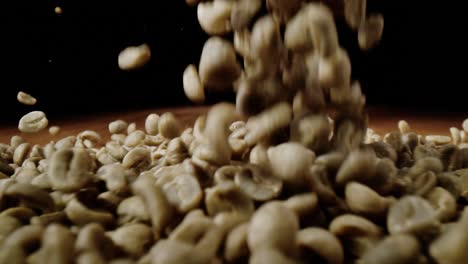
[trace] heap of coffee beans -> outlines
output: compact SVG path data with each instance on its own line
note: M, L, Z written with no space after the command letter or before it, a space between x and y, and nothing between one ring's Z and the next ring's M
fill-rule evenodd
M192 65L184 71L183 84L187 96L196 103L203 102L205 89L217 91L232 89L237 93L236 104L220 103L213 106L208 113L197 118L193 127L185 127L173 113L149 114L142 130L124 120L109 123L110 141L91 129L41 146L29 143L19 136L12 137L10 144L0 144L0 263L97 263L179 264L230 263L275 264L291 263L430 264L464 264L468 258L468 148L468 120L462 124L463 129L450 128L451 137L436 135L418 136L403 119L398 124L398 130L382 136L367 127L364 98L358 82L351 81L351 68L347 52L339 46L333 12L325 4L300 0L224 0L204 1L188 0L189 5L196 5L200 25L210 36L202 51L199 67ZM366 14L366 0L345 0L343 10L347 23L357 32L357 39L362 49L370 49L382 36L383 18L380 14ZM150 57L149 49L144 45L127 49L119 60L121 68L131 70L141 67ZM48 126L44 112L35 111L20 119L19 129L25 132L36 132ZM21 102L33 102L27 95L21 94ZM52 134L60 128L50 128Z

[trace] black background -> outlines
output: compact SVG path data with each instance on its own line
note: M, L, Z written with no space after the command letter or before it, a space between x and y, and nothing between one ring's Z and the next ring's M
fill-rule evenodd
M200 28L196 19L196 9L188 7L183 0L143 0L121 1L75 0L49 1L35 0L15 1L0 5L0 64L0 89L1 93L0 116L1 121L16 120L26 112L37 109L44 110L51 118L62 115L87 114L98 111L123 111L135 108L190 104L183 94L182 83L182 72L189 63L198 63L203 44L207 37ZM467 31L465 19L467 10L460 2L456 3L432 4L428 2L389 0L368 0L368 12L380 12L384 14L385 24L382 44L368 53L358 50L356 34L348 29L342 20L338 21L341 44L349 51L353 66L353 78L360 80L369 104L441 111L456 111L467 112L467 96L466 35ZM142 71L124 72L118 69L117 60L119 52L127 46L140 44L146 42L152 48L152 60ZM20 105L16 100L16 94L20 89L38 97L39 103L32 107ZM222 96L209 95L211 101L233 99L232 95ZM56 5L62 6L63 13L60 17L53 12Z

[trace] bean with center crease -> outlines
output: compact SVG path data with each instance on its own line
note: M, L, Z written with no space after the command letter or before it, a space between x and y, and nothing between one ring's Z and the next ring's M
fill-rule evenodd
M92 159L88 153L83 149L75 148L77 149L65 149L54 152L49 165L48 176L51 184L54 189L67 192L76 191L83 187L91 181L93 177L91 170L92 168Z
M20 120L18 125L18 129L22 132L29 133L34 133L38 132L47 127L48 123L48 120L44 112L40 111L33 111L23 116Z

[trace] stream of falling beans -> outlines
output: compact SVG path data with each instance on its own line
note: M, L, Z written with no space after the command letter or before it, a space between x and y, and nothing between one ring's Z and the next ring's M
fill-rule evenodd
M142 130L124 120L116 120L108 124L110 140L105 142L97 132L89 130L48 143L44 146L32 145L19 136L12 137L9 144L0 144L0 263L89 263L188 264L241 263L264 264L346 263L369 264L462 264L468 257L468 138L468 119L458 128L450 128L451 137L436 135L417 135L403 119L398 124L398 130L381 136L368 128L364 97L358 82L351 80L351 65L346 50L339 46L334 15L343 13L361 48L366 51L377 45L383 33L384 20L381 14L367 14L366 0L313 2L301 0L218 0L208 1L186 0L196 10L199 24L211 37L205 42L198 67L190 64L183 74L183 87L188 98L197 104L205 101L205 91L221 92L231 90L236 91L236 103L218 103L205 115L198 117L193 127L185 128L173 113L149 114ZM124 49L118 59L121 70L138 70L152 58L149 46L144 45ZM24 116L19 123L19 130L26 132L37 132L49 126L44 112L37 111ZM34 98L22 92L17 100L32 105ZM59 128L55 127L49 131L55 134Z

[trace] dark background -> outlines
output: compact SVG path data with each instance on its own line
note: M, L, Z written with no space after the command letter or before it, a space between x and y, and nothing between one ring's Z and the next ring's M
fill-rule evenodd
M0 52L2 52L0 74L0 120L7 122L18 119L26 112L37 109L44 110L51 118L63 115L88 114L99 111L123 111L136 108L191 104L182 93L182 72L189 63L198 63L203 43L207 37L200 28L196 19L196 8L189 8L183 0L143 0L115 1L73 0L51 1L35 0L15 1L0 5ZM389 0L368 0L368 12L382 12L385 18L385 27L381 45L369 52L361 52L358 48L356 34L348 29L342 20L338 21L341 44L349 51L353 67L353 78L361 81L368 103L372 105L388 105L406 108L467 112L466 53L465 36L467 31L465 19L467 9L459 3L432 4L428 2ZM130 45L138 45L145 42L152 48L152 60L142 71L124 72L118 69L117 58L120 51ZM36 106L30 107L19 104L16 100L16 93L20 90L33 94L40 101ZM209 95L210 101L233 99L232 95ZM63 14L59 16L53 12L56 5L62 6Z

